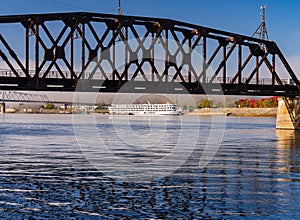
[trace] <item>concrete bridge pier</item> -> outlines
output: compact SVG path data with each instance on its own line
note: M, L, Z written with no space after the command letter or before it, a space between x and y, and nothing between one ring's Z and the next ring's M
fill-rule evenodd
M276 129L280 129L299 130L300 128L300 97L290 98L286 97L284 98L279 98L278 101L277 119L276 122Z
M0 102L0 112L1 114L5 113L5 102Z

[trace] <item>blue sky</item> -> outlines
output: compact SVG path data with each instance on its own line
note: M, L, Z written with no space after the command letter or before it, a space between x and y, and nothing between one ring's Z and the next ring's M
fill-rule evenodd
M295 64L300 60L300 28L299 24L300 18L300 1L293 0L279 1L263 0L265 1L255 0L212 0L208 1L186 0L147 0L121 0L123 13L129 15L136 15L169 18L215 28L247 35L251 35L260 24L260 5L267 5L266 14L266 21L268 32L270 39L276 41L282 51L291 62ZM117 13L117 0L58 0L9 0L7 1L1 1L1 15L36 13L63 12L83 11L105 13Z

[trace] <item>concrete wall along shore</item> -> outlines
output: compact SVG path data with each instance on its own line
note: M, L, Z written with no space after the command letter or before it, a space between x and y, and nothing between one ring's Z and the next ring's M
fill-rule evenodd
M203 116L218 115L223 116L221 115L228 116L234 116L253 117L276 117L277 112L277 108L204 108L202 109L197 109L192 112L189 112L185 114L188 115L198 115Z

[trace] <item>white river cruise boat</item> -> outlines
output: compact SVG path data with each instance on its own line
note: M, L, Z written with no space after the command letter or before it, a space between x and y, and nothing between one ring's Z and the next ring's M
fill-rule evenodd
M178 115L182 114L182 109L178 108L176 104L168 104L170 103L164 104L153 104L147 103L149 104L112 104L109 108L109 113L113 115Z

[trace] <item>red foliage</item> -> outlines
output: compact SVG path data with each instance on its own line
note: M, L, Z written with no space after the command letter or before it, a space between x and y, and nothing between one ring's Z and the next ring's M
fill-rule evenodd
M241 107L258 108L262 108L277 107L278 105L278 101L277 101L279 97L277 96L272 96L274 97L267 98L263 98L259 100L250 99L252 100L246 99L239 99L239 100L235 102L235 106L241 108Z

